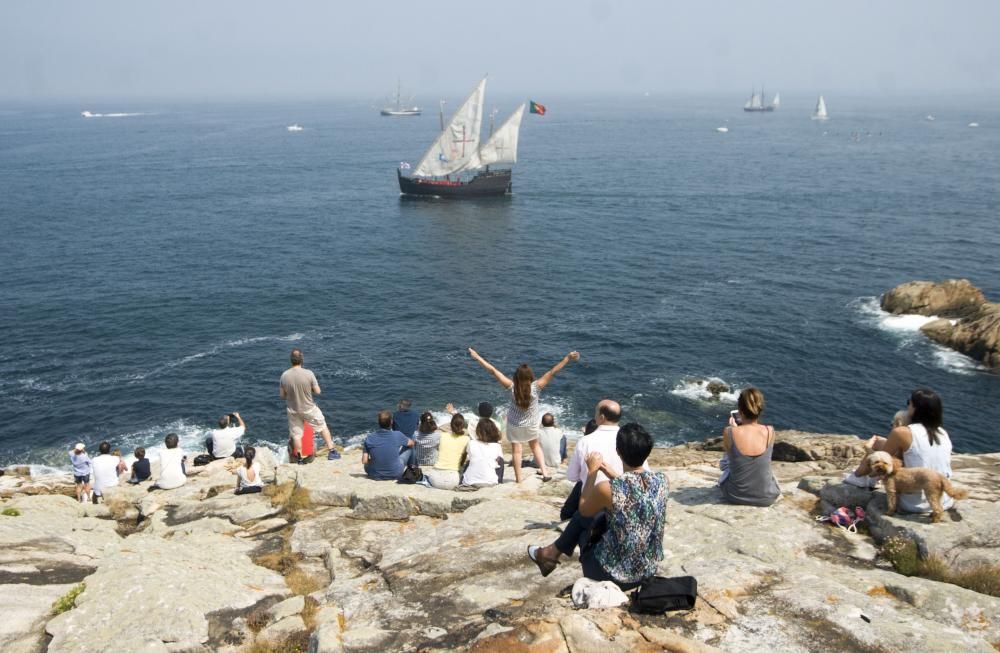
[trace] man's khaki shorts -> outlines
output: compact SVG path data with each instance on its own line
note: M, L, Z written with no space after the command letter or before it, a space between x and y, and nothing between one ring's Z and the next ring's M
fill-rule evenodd
M300 449L304 429L304 425L307 421L313 428L317 435L327 428L324 416L319 407L315 405L303 412L299 412L287 411L289 434L290 439L295 445L296 449Z

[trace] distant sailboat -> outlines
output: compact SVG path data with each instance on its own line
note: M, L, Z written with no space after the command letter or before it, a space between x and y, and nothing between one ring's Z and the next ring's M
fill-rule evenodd
M445 197L476 197L507 194L511 191L512 168L491 170L490 165L516 164L519 131L526 105L522 104L511 115L484 143L480 144L480 137L486 81L485 77L460 106L410 175L404 176L401 170L410 168L402 164L396 173L402 194ZM472 176L462 179L463 174Z
M924 118L928 121L935 121L936 119L934 115L930 114L929 114Z
M745 104L743 110L747 112L772 112L780 105L780 97L776 94L773 102L769 105L764 105L764 94L763 89L759 95L753 88L751 96Z
M779 108L780 104L780 95L779 93L775 93L774 97L773 97L771 105L775 110Z
M826 120L829 118L827 108L824 99L821 94L818 99L816 107L812 117L813 120Z
M300 125L296 123L291 125L290 125L286 128L288 132L299 132L303 131L304 128Z
M408 116L418 116L422 113L420 108L416 106L404 107L401 100L401 83L397 79L397 87L393 104L385 107L379 112L383 116L403 117Z

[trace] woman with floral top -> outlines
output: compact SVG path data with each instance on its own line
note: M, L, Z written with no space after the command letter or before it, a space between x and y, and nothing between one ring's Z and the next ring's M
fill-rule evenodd
M658 562L663 559L662 541L669 484L663 473L644 470L643 466L653 446L652 436L638 423L630 423L621 427L617 436L616 449L623 462L624 473L618 475L604 463L602 456L595 451L587 456L588 475L583 487L579 509L558 539L548 546L528 546L528 555L545 577L559 564L560 555L571 555L576 547L581 547L580 560L585 577L599 581L611 580L625 590L633 588L656 573ZM611 481L596 483L598 472L606 474Z

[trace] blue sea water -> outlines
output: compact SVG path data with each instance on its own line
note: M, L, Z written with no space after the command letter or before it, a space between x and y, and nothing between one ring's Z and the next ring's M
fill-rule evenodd
M408 396L420 409L507 402L505 394L465 353L471 345L506 371L527 360L539 374L573 348L583 355L543 393L543 401L567 428L578 431L601 396L621 399L628 419L645 423L663 444L708 437L721 429L734 397L711 403L697 381L710 378L765 390L767 420L782 428L867 435L884 431L915 385L940 391L955 449L972 452L1000 450L1000 376L919 336L920 318L892 318L877 309L877 295L906 280L965 277L1000 300L998 201L1000 182L1000 109L988 97L945 101L829 97L830 122L811 122L812 97L788 95L780 112L764 115L743 114L739 98L547 99L549 115L526 117L511 198L462 202L400 199L394 173L400 161L415 162L437 134L437 117L383 119L366 102L69 106L0 105L0 462L64 464L71 443L107 440L124 449L157 443L171 430L192 444L225 412L241 410L252 441L278 443L287 437L277 381L292 347L301 347L324 389L320 402L339 441L352 442L374 424L376 411ZM83 110L144 114L115 118L81 118Z

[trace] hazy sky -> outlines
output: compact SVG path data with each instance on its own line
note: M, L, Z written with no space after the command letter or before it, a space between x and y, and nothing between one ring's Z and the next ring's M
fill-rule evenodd
M494 92L543 97L561 93L610 94L689 92L747 92L752 84L765 83L770 90L875 93L996 92L1000 87L1000 0L957 1L877 0L820 3L807 0L705 1L511 0L455 2L372 0L362 2L207 0L88 1L4 0L0 2L0 99L200 98L253 97L262 99L384 96L398 77L424 101L440 93L462 94L488 71Z

